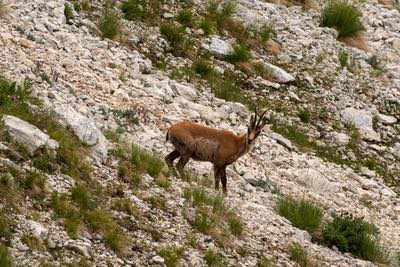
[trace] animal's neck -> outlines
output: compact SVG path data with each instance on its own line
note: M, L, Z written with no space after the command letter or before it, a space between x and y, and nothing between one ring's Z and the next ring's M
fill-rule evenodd
M249 148L248 142L248 138L247 134L244 134L239 136L239 143L238 158L242 156L248 152Z

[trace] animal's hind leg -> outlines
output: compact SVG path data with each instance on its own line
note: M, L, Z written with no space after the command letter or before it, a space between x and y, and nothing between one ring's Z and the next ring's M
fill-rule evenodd
M176 166L181 177L181 178L185 177L184 168L185 166L188 162L190 158L190 156L189 155L181 154L181 156Z
M218 191L219 191L219 187L221 176L221 171L219 167L218 169L215 165L214 167L214 172L215 186L215 190Z
M173 163L175 159L176 159L181 156L180 155L179 151L175 150L173 151L166 156L165 159L166 162L169 167L173 167Z
M227 182L226 171L226 167L223 167L221 170L220 178L221 178L223 192L226 196L227 193Z

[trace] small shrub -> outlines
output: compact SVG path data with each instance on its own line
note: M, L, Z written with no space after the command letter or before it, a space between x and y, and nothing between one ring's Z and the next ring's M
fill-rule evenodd
M163 37L169 42L174 54L178 56L186 53L187 44L187 40L184 34L185 30L184 28L176 25L172 23L165 23L160 26L160 32Z
M0 210L0 240L8 240L11 238L12 230L12 224L11 220L6 217L3 210Z
M231 19L232 15L235 13L236 9L236 5L234 1L228 1L224 2L221 6L218 2L214 0L215 1L210 1L207 10L206 18L216 23L217 27L220 31L222 31L226 25Z
M73 15L73 11L70 5L68 4L70 3L65 3L64 6L64 14L66 19L66 23L68 24L72 24L72 21L74 17Z
M119 254L121 254L125 251L127 244L127 240L123 233L120 233L121 230L115 229L111 229L107 230L103 237L104 243L114 251Z
M30 234L25 234L21 237L21 241L27 245L31 250L38 250L40 251L45 249L45 247L41 240L34 236Z
M93 231L97 231L107 229L111 226L113 225L113 221L111 215L99 209L97 209L88 213L86 217L88 223L90 227Z
M43 192L45 188L45 177L37 171L28 171L25 178L20 183L21 188L25 190L28 190L34 194L32 195L41 195Z
M162 257L164 258L165 265L168 267L173 267L178 266L180 260L183 254L184 250L183 248L179 248L174 246L169 246L171 247L166 247L160 250L158 254Z
M211 229L213 229L216 223L215 219L211 216L210 217L206 209L199 209L201 210L197 210L196 213L192 226L199 231L206 234L210 232Z
M132 145L131 158L131 163L138 169L143 168L147 173L153 177L157 177L161 172L164 167L164 161L161 159L155 154L151 152L143 150L139 146L135 145Z
M215 24L210 20L206 18L205 18L200 21L199 28L203 30L204 34L207 36L213 34L215 31Z
M227 262L225 257L221 254L210 249L204 253L204 259L207 265L211 267L220 267L227 266Z
M203 78L206 77L207 77L213 74L214 70L211 64L205 60L196 60L198 61L194 61L192 65L192 69Z
M311 114L309 110L305 108L303 109L302 109L298 112L298 116L303 123L308 123L310 122Z
M299 264L300 267L306 267L310 266L310 265L307 253L298 243L293 243L289 249L290 259L295 262Z
M133 204L131 200L127 198L118 198L113 200L112 207L113 209L118 211L123 212L129 215L134 215L139 213L139 210Z
M339 34L338 38L347 37L353 37L357 35L361 32L365 30L360 19L362 15L360 11L345 0L332 0L326 5L322 12L322 20L321 25L325 27L331 27L336 29Z
M272 261L268 258L264 256L263 256L258 260L257 267L270 267L274 266Z
M163 176L158 176L155 180L156 185L165 189L168 189L171 185L171 183L167 177Z
M250 60L251 58L251 53L248 47L244 45L238 44L237 44L233 47L233 51L224 58L229 62L234 64L235 63L246 62Z
M95 203L90 193L87 188L83 185L77 185L71 189L71 198L81 209L86 210L91 209L95 207Z
M339 53L338 57L339 61L340 64L342 68L347 67L348 65L348 61L349 57L347 51L343 50L342 49Z
M179 12L177 17L177 21L183 25L188 27L192 26L193 18L193 14L191 10L185 9Z
M104 6L102 12L102 14L99 21L99 29L103 38L114 39L120 32L121 24L120 19L117 14L113 9L114 7L113 3L109 0L108 0Z
M147 5L146 1L142 0L127 0L122 3L121 8L121 9L124 14L125 19L129 20L133 20L142 19L147 15L146 9L148 8Z
M260 39L262 43L266 43L267 41L271 39L276 38L277 35L275 30L274 29L271 25L265 25L260 29L259 33Z
M333 214L333 220L326 225L325 226L322 233L324 242L331 247L336 246L342 253L349 252L358 257L375 262L383 262L386 260L386 256L384 252L377 242L378 234L378 230L376 226L365 221L361 218L357 218L347 214L339 215Z
M0 266L5 267L11 267L13 266L13 262L10 255L9 256L8 248L5 246L1 244L0 245Z
M241 218L237 216L233 213L231 213L228 218L228 222L229 228L231 233L236 236L240 236L243 233L244 229L244 224L241 219Z
M322 219L323 213L322 209L310 202L304 199L298 201L291 198L283 197L278 200L277 208L280 215L288 219L294 226L303 230L306 230L311 233L319 228Z

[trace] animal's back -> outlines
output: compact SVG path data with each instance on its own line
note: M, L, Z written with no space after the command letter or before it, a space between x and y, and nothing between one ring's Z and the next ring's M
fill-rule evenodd
M236 137L233 133L229 131L211 128L200 124L184 121L172 125L168 131L167 138L175 147L178 151L183 152L190 153L194 159L204 161L213 161L218 155L219 148L227 143L231 143Z

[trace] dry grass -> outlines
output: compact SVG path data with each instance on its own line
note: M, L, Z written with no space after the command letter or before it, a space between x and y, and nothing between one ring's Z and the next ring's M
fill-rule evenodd
M369 51L369 48L365 39L363 35L359 34L359 35L352 37L340 38L339 40L343 42L349 46L355 47L359 49L363 50L367 52Z
M4 0L0 0L0 18L1 18L7 13L8 7Z

